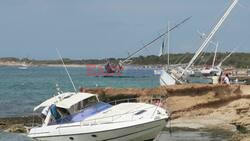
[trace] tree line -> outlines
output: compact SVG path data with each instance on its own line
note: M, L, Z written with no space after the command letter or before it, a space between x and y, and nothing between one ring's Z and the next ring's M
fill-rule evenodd
M250 66L250 53L234 53L221 65L226 66L231 66L239 68L249 68ZM131 64L142 65L163 65L167 64L168 60L168 56L166 55L158 56L152 55L148 55L150 56L142 56L131 58ZM116 58L94 59L78 59L78 60L67 58L63 58L65 64L79 64L77 65L86 64L104 64L108 61L114 63L118 63L119 61L120 60L124 60L124 58ZM38 60L26 58L4 57L6 58L0 58L0 61L3 62L11 61L14 62L20 62L31 63L35 65L57 64L61 64L61 60ZM190 61L194 54L192 53L178 53L174 54L170 54L169 57L169 62L172 64L184 64L189 62ZM199 58L195 61L195 65L211 65L213 61L214 55L214 53L212 53L206 52L199 56ZM229 53L225 52L227 53L217 53L217 56L215 61L215 65L219 64Z

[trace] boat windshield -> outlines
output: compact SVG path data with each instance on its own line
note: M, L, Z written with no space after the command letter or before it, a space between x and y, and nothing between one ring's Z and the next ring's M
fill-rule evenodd
M76 113L86 108L96 104L98 103L98 99L94 96L92 97L91 97L87 99L83 100L79 102L73 106L72 106L71 110L72 112L70 113Z
M69 123L78 122L83 120L88 117L107 109L111 107L111 105L103 102L99 102L96 96L94 96L83 100L70 107L71 108L67 109L53 105L50 108L51 117L50 118L50 122L47 124L50 125L60 124Z
M59 118L53 117L54 120L50 123L48 124L50 125L61 124L70 123L79 122L91 116L107 109L113 106L110 106L112 105L103 102L99 102L94 104L93 104L75 113L69 115L65 114L64 116L61 116L61 112L60 111L60 116ZM57 111L63 110L60 108L59 110L57 106Z

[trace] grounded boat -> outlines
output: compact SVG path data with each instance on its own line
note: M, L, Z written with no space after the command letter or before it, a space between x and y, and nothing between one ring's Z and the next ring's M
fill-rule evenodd
M218 31L227 18L230 14L236 5L239 1L240 0L233 0L229 7L227 9L224 14L213 28L212 30L205 39L204 41L200 47L195 53L195 54L188 64L184 70L181 75L181 77L185 76L187 74L187 70L191 68L190 67L195 63L195 61L201 54L207 46L210 42L211 44L211 40Z
M29 128L28 136L34 139L44 141L53 141L57 140L64 141L135 141L148 141L153 140L166 125L169 116L167 112L158 105L132 102L122 103L119 101L114 102L119 104L113 106L110 104L99 101L98 96L94 94L86 93L76 93L72 92L62 93L47 100L34 108L34 112L42 108L47 109L47 114L42 125L35 127Z
M229 7L227 9L224 14L219 20L208 35L204 38L204 42L201 44L200 48L196 51L194 55L187 65L183 68L178 65L177 66L172 68L168 64L167 68L168 67L165 72L161 74L160 81L161 86L169 85L173 85L175 83L173 82L184 83L208 83L217 84L219 83L219 79L222 71L221 66L222 62L231 55L231 54L222 61L219 65L215 66L214 65L216 57L217 50L218 44L214 45L216 46L215 55L213 61L212 67L207 69L193 69L191 68L194 64L197 59L208 45L209 43L213 43L211 41L220 28L232 11L236 5L239 1L240 0L233 0ZM200 35L204 37L205 34ZM168 74L166 73L171 72Z
M129 55L128 57L123 60L120 60L119 63L115 64L110 64L112 63L108 62L104 65L105 72L107 75L107 76L115 76L113 75L117 73L119 74L124 70L123 66L127 63L131 63L132 60L130 60L143 50L149 47L155 42L165 36L172 31L180 26L186 22L190 19L192 18L190 17L189 17L185 19L181 22L170 28L168 28L168 30L155 38L153 40L146 44L145 45L134 52L130 54ZM160 56L164 54L161 54L166 51L162 51L164 50L164 42L161 50L162 52L160 55ZM112 75L108 75L110 73Z
M124 68L122 68L124 67L119 64L112 64L109 62L107 62L104 66L105 72L103 73L107 73L107 77L109 73L114 74L118 73L116 74L118 74L122 72Z

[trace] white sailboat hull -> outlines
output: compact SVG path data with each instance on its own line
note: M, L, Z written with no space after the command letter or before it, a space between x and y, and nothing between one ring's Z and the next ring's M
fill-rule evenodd
M149 141L154 139L165 126L166 124L166 119L161 119L155 121L147 122L135 124L131 122L127 122L114 124L107 124L84 126L76 126L78 125L67 126L61 125L63 126L57 126L53 131L55 132L47 133L45 129L43 134L34 134L36 133L30 135L32 138L43 141L98 141ZM132 124L129 126L127 125Z
M160 81L160 85L162 86L171 85L175 85L176 83L175 79L169 74L164 70L161 70Z

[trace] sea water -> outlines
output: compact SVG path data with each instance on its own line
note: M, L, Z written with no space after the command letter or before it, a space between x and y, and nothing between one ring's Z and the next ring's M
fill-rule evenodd
M34 107L55 94L56 94L56 85L58 85L61 90L65 92L68 91L74 91L73 87L63 67L31 67L24 70L17 67L0 67L0 117L18 116L27 115L31 114ZM139 88L154 87L159 85L158 79L153 73L152 69L144 69L140 68L128 69L124 71L121 75L114 77L93 76L87 73L87 68L80 67L78 68L73 67L68 69L71 75L76 88L77 90L81 87L103 87L126 88L128 87L133 88Z
M16 67L0 67L0 117L22 116L27 115L31 115L34 107L52 96L56 93L56 85L58 85L62 91L73 91L73 88L65 71L63 67L31 67L27 69L23 70ZM152 87L159 86L159 76L155 76L153 70L148 68L135 67L131 68L125 69L122 75L118 77L89 76L87 68L81 67L78 68L72 67L68 68L77 89L81 87L104 87L127 88L127 87L134 88L147 88ZM229 137L222 135L215 135L210 132L186 131L180 131L173 132L171 136L167 131L163 131L158 141L209 141L211 140L216 141L227 140ZM0 131L0 141L30 141L32 140L22 134L7 133Z

